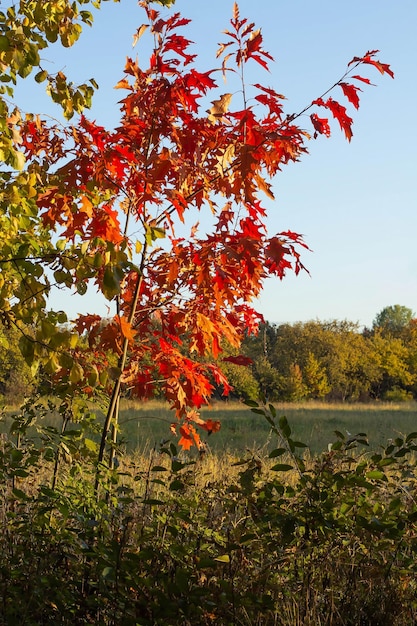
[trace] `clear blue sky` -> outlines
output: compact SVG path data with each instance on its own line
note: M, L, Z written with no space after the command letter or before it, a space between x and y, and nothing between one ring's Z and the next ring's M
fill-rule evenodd
M395 81L369 68L369 76L376 87L364 87L359 112L350 108L354 122L352 143L346 142L335 123L333 137L310 142L310 154L299 163L286 167L274 182L276 202L268 204L270 234L287 229L302 233L313 252L303 255L311 274L268 281L257 307L268 321L277 323L311 320L346 319L369 326L377 313L387 305L398 304L410 307L417 315L417 127L416 122L417 82L417 0L379 0L321 1L240 0L240 16L247 17L263 30L264 46L275 58L269 76L257 70L247 80L268 85L287 96L287 112L297 112L338 79L353 56L362 56L367 50L380 49L379 60L390 64L395 74ZM120 91L113 91L113 85L121 78L125 57L135 55L146 64L147 59L145 38L132 51L132 34L144 20L143 10L132 0L121 0L119 4L105 3L97 13L93 29L85 29L81 41L70 51L46 51L44 66L52 72L62 69L77 82L94 76L100 85L90 117L105 125L116 125ZM185 32L194 42L200 69L216 67L215 51L232 14L233 2L228 0L178 0L172 9L194 20ZM18 92L20 103L27 110L60 114L39 92L42 87L28 81ZM71 299L66 307L72 315L84 308L82 300ZM90 301L87 308L103 310L102 305ZM220 82L220 93L229 90Z

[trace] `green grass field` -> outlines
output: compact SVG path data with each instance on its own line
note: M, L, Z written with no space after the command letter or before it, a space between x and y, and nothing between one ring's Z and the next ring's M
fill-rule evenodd
M328 444L336 440L334 431L338 430L346 434L367 433L372 449L384 444L390 438L394 438L417 430L417 403L353 405L316 404L296 404L276 405L277 416L285 415L292 429L294 438L307 444L313 453L327 449ZM212 451L226 451L239 452L264 446L275 447L275 441L271 439L269 423L261 416L253 413L244 405L237 403L217 403L211 408L202 410L202 417L220 420L222 426L219 432L207 437L207 443ZM120 420L123 436L129 450L136 449L142 450L152 447L162 439L170 438L169 424L173 421L171 413L162 404L150 403L141 406L130 404L122 405Z
M277 417L286 415L293 432L293 438L308 445L312 453L323 451L336 439L334 431L338 430L347 435L362 432L367 433L372 450L389 440L417 430L417 402L397 404L354 404L338 405L315 403L275 405ZM263 417L254 413L243 404L217 402L210 408L202 409L203 418L221 421L221 428L219 432L205 438L207 443L212 452L227 452L238 453L264 447L268 449L276 447L276 441L272 438L269 425ZM170 430L170 424L176 420L163 402L150 402L142 404L123 401L121 407L120 420L121 438L128 452L136 451L143 452L152 448L162 440L175 439ZM0 421L0 432L7 432L10 427L10 412L6 412ZM52 422L59 430L60 424L53 418Z

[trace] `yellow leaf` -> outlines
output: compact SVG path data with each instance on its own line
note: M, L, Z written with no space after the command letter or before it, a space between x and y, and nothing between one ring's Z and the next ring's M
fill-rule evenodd
M230 561L230 557L228 554L224 554L214 558L215 561L223 563L229 563Z
M116 84L114 88L117 89L129 89L130 87L130 85L127 79L125 78L123 78Z
M209 113L208 118L211 122L215 123L216 121L220 121L225 113L227 113L232 96L229 92L225 94L221 95L219 99L212 101L212 106L207 112Z
M229 144L227 148L223 152L223 153L218 156L218 164L216 167L222 175L229 167L233 161L235 156L235 147L233 144Z
M91 202L86 196L82 196L81 201L81 206L80 210L84 213L89 217L92 217L93 213L93 206Z
M83 379L84 372L83 368L76 362L74 362L70 372L70 374L69 378L71 383L76 383Z
M141 242L140 241L136 241L135 246L136 253L138 254L142 251L142 247L143 247Z
M133 42L132 47L135 47L137 43L144 33L147 30L148 26L147 24L142 24L137 30L134 36L133 37Z

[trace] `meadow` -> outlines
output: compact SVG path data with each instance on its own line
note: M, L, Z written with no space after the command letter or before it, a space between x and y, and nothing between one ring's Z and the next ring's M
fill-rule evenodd
M329 404L315 402L299 404L274 404L279 416L284 415L290 424L296 439L307 444L313 454L327 450L329 444L335 440L336 429L349 437L349 434L366 433L372 449L376 449L387 441L417 430L417 403ZM205 438L209 449L214 452L227 452L238 453L259 448L269 449L277 443L270 435L270 425L262 416L254 414L248 407L241 403L218 402L201 411L202 417L221 421L221 431ZM161 441L170 437L169 426L172 421L172 414L163 403L152 402L142 405L126 401L121 406L120 420L122 435L128 451L145 451Z
M417 402L353 404L334 404L314 402L306 403L278 403L274 404L278 416L285 416L290 424L295 438L308 446L313 455L328 449L329 444L335 441L335 431L340 431L347 437L364 432L368 438L371 450L376 450L390 440L417 431ZM202 418L221 421L221 431L209 436L201 433L209 451L216 453L240 454L247 450L263 450L267 453L276 443L269 424L262 416L253 413L249 407L239 402L218 402L201 410ZM175 423L175 418L165 403L156 401L140 403L127 400L122 400L119 419L120 427L120 439L123 449L128 453L145 453L164 441L169 440L175 443L175 439L170 430L171 423ZM3 412L0 421L0 433L7 433L10 427L12 416L17 412L10 409ZM60 431L61 419L58 414L49 414L38 426L44 423L51 425Z

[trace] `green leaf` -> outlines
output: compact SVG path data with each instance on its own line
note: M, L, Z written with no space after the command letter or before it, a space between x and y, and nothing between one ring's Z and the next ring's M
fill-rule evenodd
M112 300L114 297L120 293L120 279L119 274L116 270L116 267L110 266L106 266L103 277L103 283L102 290L104 295L108 300Z
M257 408L253 408L251 409L252 413L254 413L258 415L266 416L265 413L266 412L262 409Z
M292 465L286 464L276 464L270 469L273 471L279 471L286 472L291 470L294 469Z
M13 168L19 171L22 171L24 167L26 161L25 157L23 153L19 151L13 150L14 151L10 151L10 159L9 157L10 164Z
M285 416L282 416L279 420L279 427L284 437L287 438L291 435L291 429Z
M173 491L179 491L184 489L184 483L178 479L174 479L171 483L169 487L170 490Z
M65 283L69 287L72 283L72 278L70 273L66 271L60 270L56 270L54 273L54 278L57 284L60 284Z
M202 557L198 559L196 565L198 569L202 569L215 567L216 563L214 559L210 558L211 557L202 556Z
M49 374L55 374L60 369L60 365L58 361L58 359L56 355L52 355L46 362L44 365L45 371Z
M387 457L382 459L378 462L378 466L382 467L386 466L391 465L396 462L394 458L390 457Z
M165 229L163 228L154 226L146 225L146 227L145 238L148 245L150 245L156 240L161 238L165 238L166 234Z
M86 448L92 452L96 452L98 447L97 444L97 443L90 439L86 438L85 440L84 438L84 444Z
M348 511L352 509L353 505L354 504L350 501L346 501L348 502L342 502L340 507L340 511L343 515L347 513Z
M25 478L29 476L29 472L23 469L19 469L19 468L15 470L12 473L14 477Z
M83 281L84 282L78 282L76 287L79 295L85 295L85 294L87 291L87 283Z
M384 472L383 472L379 470L372 470L366 473L366 478L369 479L380 480L384 478L385 476Z
M273 450L272 450L269 455L269 458L275 458L282 455L283 454L288 451L284 448L278 448Z
M102 577L103 579L107 579L114 580L115 576L114 568L112 567L105 567L102 572Z
M37 83L41 83L45 81L48 76L48 72L46 70L42 70L37 73L36 74L34 78Z
M9 50L10 48L10 42L7 36L5 35L0 35L0 52L4 52Z
M13 495L18 499L24 501L28 500L28 498L27 494L23 491L17 488L14 488L13 491Z

